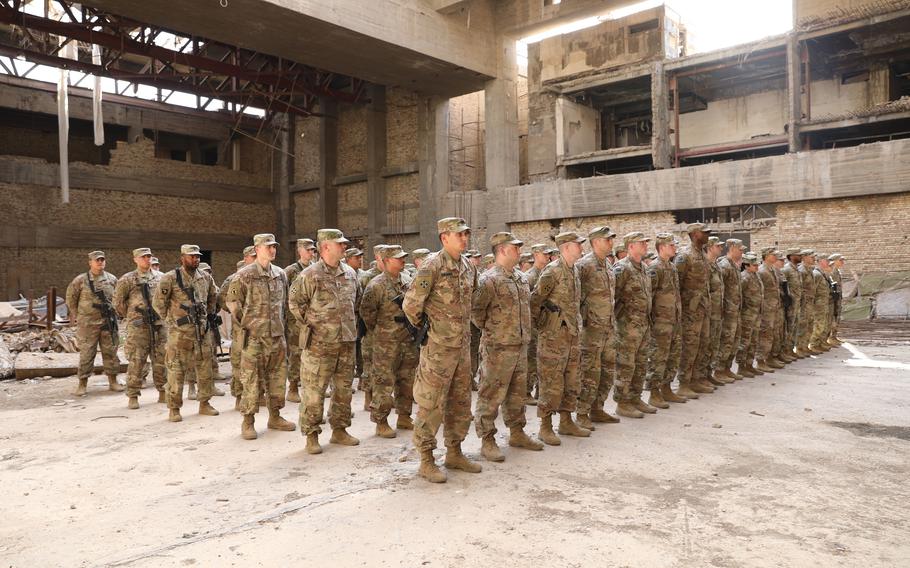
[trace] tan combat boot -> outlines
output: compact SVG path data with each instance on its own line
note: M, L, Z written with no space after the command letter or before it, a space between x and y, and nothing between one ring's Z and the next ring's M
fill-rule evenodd
M164 390L160 390L159 392L158 390L158 403L166 403L166 393Z
M283 418L280 414L279 408L269 409L269 419L267 423L267 428L270 429L282 431L293 431L297 428L295 424Z
M399 414L397 418L396 427L397 429L406 430L414 430L414 425L413 421L409 415L403 415Z
M397 437L396 431L392 429L388 423L387 419L384 419L379 422L377 422L375 432L376 436L384 438L393 438Z
M620 419L616 417L611 415L605 411L600 407L595 405L595 407L593 408L590 416L593 423L619 423Z
M130 396L128 400L128 409L139 409L138 397L134 396Z
M460 445L447 446L447 452L445 457L444 464L448 469L458 469L470 473L480 473L483 467L479 464L471 461L463 454Z
M241 430L241 437L245 440L255 440L258 436L254 425L255 415L251 414L243 415Z
M647 414L656 414L658 411L658 409L644 402L640 397L637 397L631 401L634 407L641 412Z
M633 402L629 401L622 401L617 404L617 414L624 417L631 418L643 418L644 414L636 408Z
M321 454L323 450L318 440L318 435L316 432L312 432L306 435L306 444L305 451L309 454L313 455L317 454Z
M301 399L299 393L299 388L297 383L289 383L287 395L286 400L290 402L300 403Z
M701 380L692 380L689 385L690 389L696 393L703 394L708 394L714 392L714 387Z
M758 369L750 362L750 363L746 365L746 368L756 376L761 376L765 374L765 372Z
M544 449L544 444L534 440L527 435L521 427L515 426L510 429L509 446L514 447L528 449L534 451L540 451Z
M482 457L488 461L495 462L503 462L505 458L497 444L493 435L488 435L482 439L482 444L481 453Z
M578 413L576 416L576 422L579 427L592 431L596 429L589 415L587 414Z
M722 386L725 384L719 377L715 377L713 373L709 372L707 376L703 380L703 382L716 387Z
M560 439L553 430L552 425L552 415L548 415L541 418L541 424L538 436L541 441L548 445L557 446L561 444L561 440Z
M652 407L660 409L669 409L670 407L668 402L664 400L660 387L655 386L650 390L650 394L648 404Z
M420 465L418 471L418 475L423 478L432 483L445 483L447 479L446 474L436 465L432 450L423 450L420 452L421 458Z
M738 365L738 374L746 378L755 378L756 374L751 371L747 365L744 363Z
M781 369L785 366L783 362L773 357L765 360L765 364L774 369Z
M108 376L109 384L109 391L120 392L124 391L124 387L118 383L116 376Z
M169 409L169 416L168 420L171 422L182 422L182 417L179 409L171 408L173 409Z
M699 395L690 387L690 383L681 381L677 389L676 394L687 399L698 399Z
M662 400L669 403L683 403L687 402L687 397L680 396L673 391L671 384L668 383L661 385L660 390Z
M208 401L199 403L199 409L198 414L206 416L219 416L219 411L212 407Z
M733 377L729 368L723 368L721 369L715 370L714 374L714 378L720 380L725 379L729 379L733 380Z
M347 446L356 446L361 442L356 438L347 433L345 428L335 428L333 431L329 441L333 444L337 444Z
M757 362L756 369L764 373L774 373L775 369L769 365L766 360L758 360Z
M580 427L575 423L570 412L561 411L560 414L560 420L558 428L558 433L561 435L565 435L579 437L588 437L591 435L591 431Z

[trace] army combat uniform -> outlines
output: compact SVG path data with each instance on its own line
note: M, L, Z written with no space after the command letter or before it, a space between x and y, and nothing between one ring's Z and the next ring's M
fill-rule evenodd
M289 356L288 373L288 393L287 400L294 402L300 402L299 391L301 352L299 343L300 331L300 323L292 311L288 314L287 327L287 339ZM312 261L306 264L298 260L284 268L289 288L293 284L299 274L307 267L311 265ZM316 249L312 239L298 239L297 246L312 249Z
M724 287L723 298L723 319L721 335L721 342L718 357L718 363L719 375L726 378L741 379L740 375L734 375L731 371L739 341L741 331L740 322L741 299L740 266L727 255L718 259L717 265L720 269ZM726 242L728 249L733 247L742 248L742 241L738 239L728 239Z
M764 372L773 372L773 368L782 368L782 366L773 359L772 353L775 335L778 329L778 320L780 316L780 285L775 269L763 261L759 268L758 274L763 286L763 303L761 319L758 332L757 369ZM773 248L764 248L762 252L763 257L774 253Z
M650 280L651 298L650 312L651 316L651 363L649 371L648 389L652 392L650 405L660 407L654 404L662 399L669 402L685 402L686 399L675 396L671 390L671 384L677 371L681 352L681 304L678 273L672 261L658 258L645 270ZM656 245L676 242L675 236L668 233L659 233L656 239ZM658 400L654 400L656 390L661 391Z
M539 391L539 377L537 367L537 334L536 323L532 318L532 329L530 341L528 349L528 361L527 398L536 404L536 399L533 398L533 393L537 388ZM532 266L525 274L530 293L533 292L539 279L542 270L536 266ZM548 247L548 245L539 244L532 246L532 251L537 252L544 252Z
M736 357L739 374L750 377L763 373L756 370L752 364L755 356L758 339L758 335L761 318L763 298L763 288L761 280L757 274L745 269L741 274L741 291L742 299L740 344ZM758 259L753 255L747 254L743 256L743 265L757 265Z
M243 389L240 379L241 345L239 339L240 324L232 312L231 315L231 338L230 361L232 372L230 387L231 396L236 398L235 410L240 410L240 398L242 397ZM238 271L245 266L244 261L238 261L235 272L227 276L219 290L217 301L217 308L231 311L227 304L227 292L233 279L236 278Z
M706 393L712 390L708 385L702 383L696 373L696 364L699 357L703 357L710 337L709 289L710 269L704 252L698 247L690 245L678 253L674 260L679 274L682 308L682 324L681 329L682 345L679 374L680 393L690 398L698 397L696 393ZM692 223L687 228L690 235L695 231L706 232L708 227L700 223Z
M809 344L815 321L814 307L815 289L815 283L812 274L815 251L811 249L801 251L803 261L798 268L801 281L800 321L798 326L797 343L797 353L804 356L809 356Z
M809 346L811 351L818 353L828 350L827 340L829 332L831 305L831 283L829 275L818 265L813 268L814 292L813 310L814 314L814 323Z
M786 281L790 306L786 311L786 337L783 352L792 355L797 345L799 324L802 317L801 311L802 297L802 279L797 264L790 257L800 255L800 249L786 249L787 260L781 271L784 283Z
M372 348L372 339L367 328L365 335L360 338L361 348L362 366L358 385L358 389L365 392L365 407L369 407L369 403L372 398L372 380L371 382L373 361ZM372 266L368 270L360 272L357 276L358 283L361 291L365 290L369 283L380 274L382 273L378 267ZM373 251L374 257L378 259L382 251L386 245L381 244L373 247Z
M698 377L716 385L733 382L733 379L728 379L723 377L713 378L713 371L717 366L724 316L725 303L724 298L725 286L720 269L716 262L708 262L710 272L709 281L709 338L702 355L698 361ZM722 244L717 237L710 237L708 247Z

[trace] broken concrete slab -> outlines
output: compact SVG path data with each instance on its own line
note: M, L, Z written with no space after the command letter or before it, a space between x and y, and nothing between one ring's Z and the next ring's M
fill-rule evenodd
M14 366L16 379L21 379L41 377L64 377L75 375L78 371L80 353L30 352L22 352L15 359ZM94 367L94 373L103 373L103 369L101 354L95 356ZM120 362L119 367L119 372L126 372L127 366L121 353L118 354Z

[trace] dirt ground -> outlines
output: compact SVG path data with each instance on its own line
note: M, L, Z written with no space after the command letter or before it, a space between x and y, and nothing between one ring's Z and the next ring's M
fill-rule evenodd
M74 378L0 384L0 564L7 566L274 566L300 560L316 566L647 566L652 567L753 566L910 566L910 469L910 345L868 344L842 348L763 377L748 379L652 417L599 427L590 439L563 438L563 445L536 453L506 448L504 464L487 464L479 476L450 471L448 484L434 486L414 477L418 462L407 434L394 440L376 439L358 393L352 433L363 440L356 449L327 445L323 455L307 456L301 434L265 431L265 410L256 418L260 439L252 442L239 439L240 419L229 396L212 400L222 416L199 417L191 401L180 424L169 423L151 388L145 390L140 411L127 411L125 396L107 392L97 376L86 399L73 400ZM479 441L472 433L465 444L466 453L479 458ZM282 414L296 419L297 404L289 404ZM538 429L533 408L528 408L529 429Z

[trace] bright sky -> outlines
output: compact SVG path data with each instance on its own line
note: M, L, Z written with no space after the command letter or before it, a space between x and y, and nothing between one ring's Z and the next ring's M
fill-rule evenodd
M526 47L528 43L533 43L552 36L592 26L608 19L615 19L665 3L678 14L692 36L691 52L710 51L786 32L792 25L792 0L764 0L760 2L752 0L646 0L632 6L596 17L589 18L568 24L537 35L524 38L519 42L519 59L526 59Z

